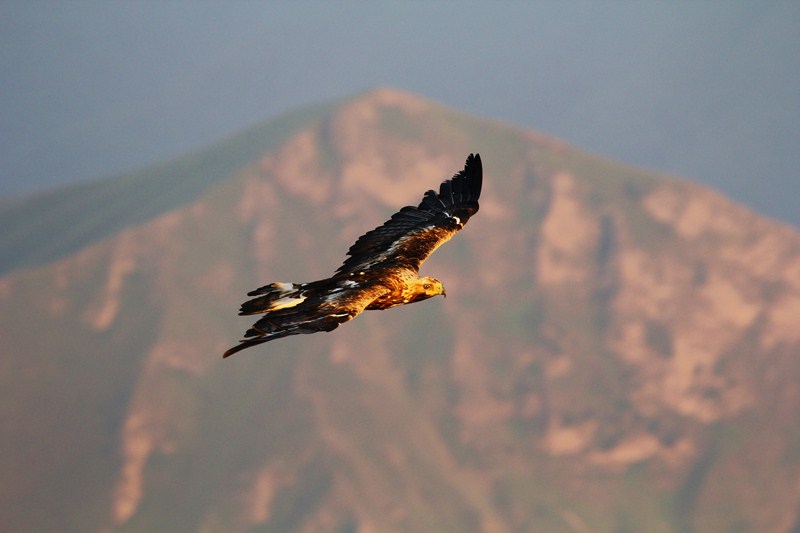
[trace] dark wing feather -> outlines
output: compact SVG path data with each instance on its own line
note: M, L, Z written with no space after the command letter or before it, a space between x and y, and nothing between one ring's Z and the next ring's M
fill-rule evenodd
M376 264L390 261L418 270L422 262L439 246L458 232L479 209L478 201L482 186L482 164L479 154L469 154L463 170L441 184L438 193L432 190L427 191L419 205L404 207L385 223L363 235L349 248L348 257L336 272L347 273L365 270Z
M245 338L224 353L222 358L226 358L246 348L291 335L316 333L322 331L328 332L337 328L339 324L351 319L358 313L352 313L347 310L337 313L330 310L309 309L310 306L303 306L297 309L292 309L287 312L274 311L267 314L253 325L245 334Z
M259 297L242 304L242 314L265 313L245 334L239 344L229 349L222 357L226 358L246 348L291 335L308 334L324 331L328 332L337 328L340 324L350 320L362 312L368 305L388 291L381 283L367 280L353 285L338 285L336 280L327 279L307 284L296 285L297 293L289 291L288 284L282 284L284 292L276 292L277 284L272 284L250 292L249 295ZM299 303L285 307L270 308L277 297L288 293L291 298L299 294L305 298Z

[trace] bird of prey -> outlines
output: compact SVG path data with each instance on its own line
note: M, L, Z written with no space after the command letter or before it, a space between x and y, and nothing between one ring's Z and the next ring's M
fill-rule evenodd
M385 223L361 236L349 249L348 257L331 278L305 283L276 282L249 292L248 296L255 297L241 304L240 315L264 314L245 334L239 344L226 351L222 357L227 357L243 349L286 336L334 330L340 324L350 320L365 310L386 309L399 305L417 302L439 295L445 296L445 289L438 279L418 275L420 266L431 253L456 234L479 209L478 201L482 186L482 164L479 154L469 154L463 170L441 183L438 193L428 189L419 205L403 207Z

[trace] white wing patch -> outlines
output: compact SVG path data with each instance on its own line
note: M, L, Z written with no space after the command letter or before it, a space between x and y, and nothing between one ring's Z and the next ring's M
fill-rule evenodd
M272 305L269 310L272 311L293 307L301 303L306 300L306 296L300 296L298 297L287 297L281 298L275 301Z

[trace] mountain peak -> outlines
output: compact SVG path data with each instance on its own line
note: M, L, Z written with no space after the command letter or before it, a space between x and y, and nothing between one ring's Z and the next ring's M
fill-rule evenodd
M391 106L417 110L426 108L432 106L434 102L420 95L392 87L388 86L380 86L364 92L356 96L353 100L361 103L387 107Z
M598 530L791 530L800 528L798 431L800 235L705 189L617 163L497 121L482 120L396 89L382 88L262 124L184 159L130 175L58 192L19 207L0 239L16 263L0 280L0 324L4 349L0 386L8 399L0 424L1 530L37 531L138 530L304 531L333 530L553 531ZM460 169L468 152L482 155L485 174L480 213L422 266L448 286L448 299L363 315L335 333L290 338L224 363L220 357L244 326L236 311L248 290L275 281L308 282L332 275L351 243Z

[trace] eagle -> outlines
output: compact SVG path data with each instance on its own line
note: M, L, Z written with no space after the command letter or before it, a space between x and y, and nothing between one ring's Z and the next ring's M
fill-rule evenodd
M347 258L331 278L305 283L275 282L249 292L250 299L241 305L239 316L264 314L244 335L244 339L223 354L224 359L244 349L286 336L335 330L341 323L349 321L365 310L383 310L399 305L414 303L439 295L447 296L442 282L432 277L419 276L420 266L436 249L455 235L479 209L478 201L482 186L482 162L478 153L468 156L463 170L441 183L439 191L427 190L418 206L404 206L382 225L362 235L349 249Z

